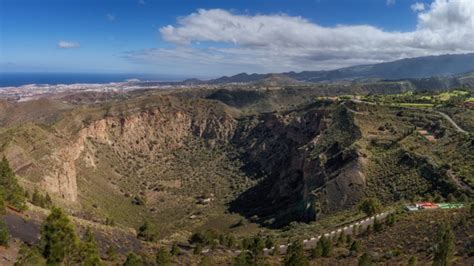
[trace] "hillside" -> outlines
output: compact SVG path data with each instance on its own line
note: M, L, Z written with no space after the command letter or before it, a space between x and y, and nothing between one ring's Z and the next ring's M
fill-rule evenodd
M287 88L275 90L224 87L219 89L172 91L137 91L109 101L91 103L80 95L20 102L5 102L0 110L1 123L0 138L1 155L5 155L18 177L21 185L31 196L35 189L51 196L54 205L60 206L77 219L105 225L113 221L114 226L133 233L147 220L157 227L157 244L152 244L147 251L151 252L159 245L169 245L175 241L186 246L193 233L212 228L218 234L233 235L240 240L262 232L266 235L275 235L282 241L289 241L288 229L323 224L330 228L338 218L346 221L359 216L355 210L360 201L367 197L377 198L385 206L421 199L452 200L472 199L474 149L472 136L460 133L443 116L429 110L342 100L336 97L315 96L335 93L322 88Z
M318 71L288 72L279 74L279 76L301 82L308 82L312 83L325 82L332 82L348 80L357 80L372 79L391 80L412 79L419 80L432 77L443 76L452 76L469 72L474 71L474 54L460 54L420 57L403 59L395 61L369 65L362 65L343 68L334 70ZM262 82L273 74L251 74L241 73L230 77L226 76L204 82L212 84L235 83Z

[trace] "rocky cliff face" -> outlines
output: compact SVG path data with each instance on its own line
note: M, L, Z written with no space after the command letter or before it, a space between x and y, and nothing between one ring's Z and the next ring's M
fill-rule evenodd
M245 214L250 217L271 226L279 227L292 221L307 221L314 220L319 215L341 209L352 205L362 196L362 192L365 185L365 179L361 171L357 151L350 147L360 135L358 128L354 125L351 115L343 108L339 108L334 111L330 108L308 108L310 109L283 115L269 114L251 118L243 123L234 140L235 144L245 150L243 157L247 159L247 173L257 173L264 178L258 185L243 194L231 204L231 209Z
M5 152L19 174L28 176L32 167L40 168L41 176L38 183L39 187L69 203L75 203L78 199L77 176L77 162L80 158L84 159L86 165L95 167L97 163L94 154L96 150L88 143L92 142L113 146L119 146L133 154L151 154L162 151L175 149L186 144L185 140L191 136L206 139L210 145L220 142L226 141L232 137L235 126L235 120L223 111L223 105L212 103L203 106L198 100L195 105L202 105L194 111L190 105L186 108L180 107L178 102L170 106L163 99L163 104L145 109L125 115L113 115L90 121L75 133L68 136L64 129L53 134L38 127L34 129L42 134L48 135L49 140L45 143L38 143L37 139L24 137L24 135L15 136ZM39 145L46 151L36 158L32 153ZM31 145L33 147L30 151L26 148ZM15 139L20 139L17 142L22 144L15 144ZM41 162L47 162L44 166Z

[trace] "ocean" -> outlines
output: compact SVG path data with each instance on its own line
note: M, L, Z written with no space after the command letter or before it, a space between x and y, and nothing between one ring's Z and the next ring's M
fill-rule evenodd
M49 85L62 84L87 83L99 83L122 82L131 79L137 79L145 81L175 81L182 80L183 77L147 74L122 74L124 73L116 74L92 73L0 73L0 87L19 86L30 84L51 84Z

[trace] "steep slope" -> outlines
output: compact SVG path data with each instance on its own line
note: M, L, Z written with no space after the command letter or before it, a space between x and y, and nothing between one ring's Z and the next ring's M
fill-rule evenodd
M353 122L351 115L343 108L329 105L323 108L314 107L282 115L269 114L253 118L245 124L236 135L235 139L236 145L245 150L244 157L247 161L246 168L247 172L260 174L265 177L259 184L243 194L230 206L232 210L242 212L251 217L255 215L257 220L271 226L279 227L292 221L308 221L313 220L323 212L331 212L351 206L361 197L365 182L364 177L360 170L357 152L349 147L360 137L360 132Z

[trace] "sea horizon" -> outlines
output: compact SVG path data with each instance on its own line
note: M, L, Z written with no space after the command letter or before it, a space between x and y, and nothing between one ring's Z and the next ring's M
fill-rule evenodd
M85 73L63 72L0 72L0 88L5 87L17 87L32 84L44 84L51 85L66 84L66 85L79 83L88 84L86 83L95 84L103 84L115 82L124 82L128 80L135 79L142 81L159 81L164 82L179 81L185 79L184 77L167 75L151 74L127 73Z

